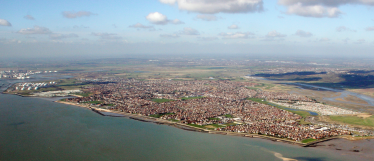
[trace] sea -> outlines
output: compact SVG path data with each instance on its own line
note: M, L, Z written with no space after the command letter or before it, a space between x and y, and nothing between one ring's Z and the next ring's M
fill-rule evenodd
M332 161L353 160L349 156L337 155L339 153L313 148L306 148L293 145L256 138L252 138L203 133L183 130L170 126L138 121L123 117L114 117L102 116L88 109L75 106L56 103L51 99L28 97L6 94L0 94L0 161L23 161L27 160L44 161L101 160L132 160L158 160L162 161L175 160L225 160L266 161L279 160ZM52 76L39 76L29 80L8 80L0 79L1 90L4 90L7 85L18 82L49 80L54 80L67 77L56 75Z

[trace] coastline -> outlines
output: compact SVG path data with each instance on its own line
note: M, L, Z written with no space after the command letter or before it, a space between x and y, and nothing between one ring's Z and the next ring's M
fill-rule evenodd
M104 109L89 106L89 105L70 103L72 102L59 101L55 101L53 102L81 107L89 109L96 113L103 116L116 117L121 117L117 115L115 116L105 114L105 113L109 113L118 114L131 119L144 122L149 122L158 124L171 126L185 130L212 134L218 134L223 135L236 136L254 138L259 138L268 140L276 142L289 143L287 144L295 145L303 147L315 147L316 144L327 141L335 139L341 138L342 136L328 138L307 143L303 143L290 140L270 136L255 134L242 133L223 131L218 131L205 129L180 123L162 119L158 118L150 117L136 114L132 114L123 112Z

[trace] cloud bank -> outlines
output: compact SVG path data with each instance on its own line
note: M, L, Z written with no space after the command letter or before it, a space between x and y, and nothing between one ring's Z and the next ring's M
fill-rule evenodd
M65 11L61 13L63 14L62 15L66 18L73 19L73 18L84 17L84 16L88 17L94 15L96 15L92 13L87 11L81 11L75 12Z
M245 39L250 38L250 36L254 35L253 33L249 32L237 32L235 33L220 33L219 35L223 37L225 39Z
M358 4L365 5L374 6L374 1L372 0L277 0L280 5L286 6L287 10L286 13L291 14L293 14L306 17L314 17L318 18L327 17L332 18L339 17L342 13L338 7L343 5L352 4Z
M158 12L152 12L154 13L149 13L146 17L147 20L154 24L159 25L165 25L170 23L171 24L184 24L184 22L183 22L178 19L170 20L164 15Z
M10 24L7 20L3 19L0 19L0 26L12 26L11 23Z
M17 33L22 34L28 35L29 34L51 34L52 32L47 28L38 26L34 26L34 28L28 28L19 30Z
M49 36L51 40L52 39L57 40L58 39L73 38L75 38L80 37L76 34L72 34L74 33L70 34L52 34Z
M206 13L211 14L223 12L221 13L242 13L255 12L259 12L263 11L263 0L159 0L161 3L173 5L177 5L180 10L190 11L191 12Z

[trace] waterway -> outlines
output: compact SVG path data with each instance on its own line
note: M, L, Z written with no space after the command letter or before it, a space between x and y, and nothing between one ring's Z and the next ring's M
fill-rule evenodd
M299 86L301 90L302 89L305 89L301 87L311 88L315 89L316 90L322 90L335 92L340 93L342 94L336 97L325 97L322 99L334 102L347 103L351 104L366 105L374 106L374 98L361 94L353 92L343 90L339 89L335 89L326 87L319 86L306 84L301 83L297 83L282 81L278 81L277 82L290 85ZM359 98L368 103L366 104L362 104L351 102L345 102L337 100L335 99L340 98L344 98L348 96L349 95L351 95ZM254 77L254 78L262 80L271 81L277 81L276 80L267 79L262 77L261 77ZM248 75L246 76L250 76L252 77L254 76Z
M257 160L281 160L285 158L292 158L298 160L347 160L354 159L347 156L337 155L336 151L329 151L312 148L303 148L298 146L261 139L230 136L203 133L188 131L169 126L137 121L123 117L104 117L84 108L56 103L48 99L24 97L14 95L0 94L0 161L17 160L88 160ZM7 84L21 81L19 80L0 80L0 84ZM41 78L35 80L57 79L55 77Z

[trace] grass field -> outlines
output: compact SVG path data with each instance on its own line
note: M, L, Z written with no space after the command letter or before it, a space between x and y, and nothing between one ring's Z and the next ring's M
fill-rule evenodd
M249 100L260 103L265 104L272 106L288 111L299 115L303 117L304 118L311 115L310 114L310 113L306 111L294 110L288 110L287 107L285 107L278 105L273 104L264 100L265 99L259 98L246 98ZM305 121L304 123L306 123Z
M180 98L183 100L196 99L205 98L202 96L198 96L200 97L186 97Z
M307 143L311 142L316 141L316 139L310 138L308 139L302 140L302 143Z
M374 127L374 116L373 116L366 118L359 117L355 116L330 116L330 119L334 121L341 122L348 124L355 125L360 125L365 126Z
M93 93L75 93L75 95L79 95L83 97L87 97L91 95Z
M230 114L223 115L227 118L232 118L234 117Z

